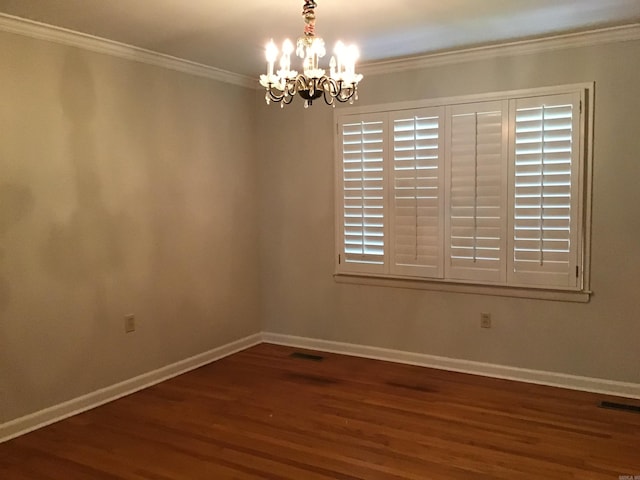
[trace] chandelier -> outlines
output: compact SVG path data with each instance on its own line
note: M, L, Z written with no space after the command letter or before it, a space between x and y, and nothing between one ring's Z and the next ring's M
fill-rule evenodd
M278 49L272 39L266 46L267 74L260 76L260 84L266 88L265 100L268 105L272 102L280 103L281 107L292 102L297 93L305 100L305 108L311 106L314 100L322 97L327 105L335 106L335 100L342 103L357 100L357 86L364 76L355 72L355 63L360 55L355 44L347 47L341 42L336 43L335 54L329 62L330 71L328 76L324 69L319 68L319 61L326 53L324 39L315 36L315 9L317 5L315 0L305 0L302 14L305 23L304 35L297 40L296 55L302 59L303 74L291 69L291 55L295 48L289 39L283 42L279 65L280 69L274 73L274 66L279 53Z

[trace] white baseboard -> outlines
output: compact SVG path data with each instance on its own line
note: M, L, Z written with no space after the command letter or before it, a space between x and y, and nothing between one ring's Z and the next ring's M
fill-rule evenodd
M122 382L0 425L0 443L131 394L230 355L264 342L295 347L439 369L571 389L630 398L640 399L640 384L619 382L601 379L525 369L409 352L331 341L264 332L249 336L206 352Z
M133 378L57 405L45 409L0 425L0 443L37 429L99 406L136 392L202 366L253 346L262 343L262 334L254 334L203 353Z
M529 383L538 384L629 398L640 399L640 384L619 382L602 379L526 369L444 357L345 343L264 332L262 336L263 342L275 344L354 356L400 363L497 378L506 379Z

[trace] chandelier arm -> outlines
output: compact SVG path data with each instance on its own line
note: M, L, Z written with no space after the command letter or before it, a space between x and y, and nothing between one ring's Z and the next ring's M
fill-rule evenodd
M294 79L286 79L285 84L285 90L289 96L294 97L295 97L296 94L298 90L297 89L296 80Z
M346 102L349 99L345 97L344 81L342 80L341 80L336 81L336 82L334 98L339 102L342 103Z
M269 100L278 103L282 101L286 95L284 92L281 94L277 94L273 88L273 84L269 82L267 89L267 93Z
M328 96L326 90L323 95L323 97L325 104L330 105L334 105L334 99L335 97L330 94Z
M355 83L353 83L349 86L345 87L343 81L339 81L339 91L336 97L340 103L344 103L350 101L354 96L356 92L357 87Z
M295 79L288 79L287 82L287 91L289 95L290 99L289 99L288 103L291 103L297 94L298 92L297 78L293 78Z
M334 105L334 99L336 95L337 91L336 81L334 79L325 76L322 81L323 99L327 105Z
M341 81L340 84L340 96L339 100L342 102L347 102L350 97L351 92L344 82L345 81Z
M304 74L300 74L296 77L295 81L296 91L297 92L310 89L309 88L309 86L307 82L307 78Z

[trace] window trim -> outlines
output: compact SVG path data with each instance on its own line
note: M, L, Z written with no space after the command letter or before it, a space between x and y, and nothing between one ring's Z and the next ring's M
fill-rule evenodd
M593 146L595 81L572 84L475 94L353 107L347 112L341 109L334 110L333 121L335 126L334 139L334 171L335 175L334 188L334 220L341 217L342 193L339 189L342 163L339 129L339 120L346 115L365 115L393 111L410 110L512 99L522 97L548 96L558 94L579 93L581 98L581 114L586 117L580 123L580 156L578 190L578 215L581 231L577 231L579 259L582 268L581 283L575 289L549 288L534 286L493 285L486 282L474 283L449 279L407 277L400 275L345 271L341 264L341 233L336 220L334 224L335 231L334 248L335 252L334 279L339 283L370 285L503 296L578 302L588 302L592 293L590 289L591 275L591 229L593 178Z
M523 287L483 284L472 284L449 280L442 280L423 278L393 277L376 275L345 273L334 273L333 276L336 283L354 285L361 285L441 292L496 296L580 303L588 303L593 292L586 290L579 291L561 290L551 290L540 287Z

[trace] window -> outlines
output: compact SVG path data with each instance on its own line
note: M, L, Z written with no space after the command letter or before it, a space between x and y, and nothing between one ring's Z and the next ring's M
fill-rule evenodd
M398 105L364 108L337 113L336 171L337 229L337 274L513 287L584 291L587 214L587 177L590 171L586 103L591 100L592 84L435 101L426 101L419 105Z

